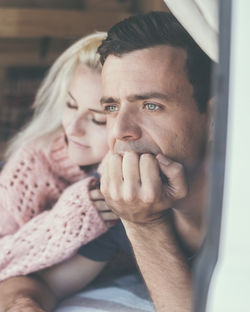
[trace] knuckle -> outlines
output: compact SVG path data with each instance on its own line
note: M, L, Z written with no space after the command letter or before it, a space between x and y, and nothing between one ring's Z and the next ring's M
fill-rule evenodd
M134 151L127 151L126 153L125 151L123 158L131 158L138 157L138 154Z
M101 210L101 206L99 202L100 201L98 201L94 203L94 207L95 206L97 210Z
M177 175L182 174L183 170L183 165L179 163L176 162L172 164L171 167L171 174L173 175Z
M106 184L105 183L101 183L100 188L100 190L103 196L107 196L108 192L108 188Z
M94 199L98 197L99 193L97 190L92 190L91 193L91 197Z
M143 202L146 204L153 204L156 200L157 197L155 192L149 191L147 191L142 197Z
M183 198L187 196L188 195L188 191L187 187L183 187L183 189L182 187L179 193L180 198Z
M124 192L123 197L125 202L130 203L135 201L137 197L137 192L132 189L133 190L126 190L128 191Z
M110 198L113 202L117 202L121 201L121 197L120 193L116 188L112 188L112 190L110 192Z
M148 161L153 160L153 156L151 154L147 153L143 154L140 156L140 160L143 161Z
M188 194L188 188L184 186L180 187L176 190L176 199L181 199L185 198Z
M109 162L110 166L113 166L113 164L118 162L121 161L121 156L119 154L115 153L116 154L112 154L109 159Z
M96 205L99 210L105 210L107 207L105 202L103 201L98 201L97 200Z

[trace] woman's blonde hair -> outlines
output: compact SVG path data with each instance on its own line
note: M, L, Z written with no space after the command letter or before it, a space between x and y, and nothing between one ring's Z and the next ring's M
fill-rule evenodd
M106 33L102 32L97 32L81 39L76 42L65 51L59 57L54 63L48 72L37 92L32 108L35 110L32 119L24 127L21 131L10 140L5 156L7 158L23 145L34 139L44 146L48 146L51 141L62 128L61 120L62 116L62 112L65 104L69 85L76 68L80 64L84 64L88 66L92 69L101 72L101 64L97 53L97 49L101 43L106 37Z

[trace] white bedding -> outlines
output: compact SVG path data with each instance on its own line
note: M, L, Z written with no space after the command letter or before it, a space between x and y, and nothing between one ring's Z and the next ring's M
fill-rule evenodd
M54 312L125 312L129 311L136 312L156 312L150 299L146 288L140 276L136 273L132 273L126 275L108 278L103 278L97 281L81 292L63 301Z

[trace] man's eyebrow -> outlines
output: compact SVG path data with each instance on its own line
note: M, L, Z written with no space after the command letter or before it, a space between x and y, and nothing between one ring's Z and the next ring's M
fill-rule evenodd
M102 110L100 110L88 108L88 110L95 113L106 114L106 112Z
M127 98L128 101L133 102L139 100L145 100L154 98L164 100L169 100L169 96L163 93L157 92L147 92L149 93L137 94L129 95Z
M169 100L169 96L163 93L159 92L146 92L148 93L138 94L134 94L127 96L126 100L127 99L130 102L134 102L140 100L145 100L154 98L164 100ZM100 103L103 105L104 104L110 104L119 103L120 101L121 100L111 97L103 97L100 99Z
M102 105L107 103L108 104L116 103L119 103L119 100L112 97L101 97L100 102L101 106Z

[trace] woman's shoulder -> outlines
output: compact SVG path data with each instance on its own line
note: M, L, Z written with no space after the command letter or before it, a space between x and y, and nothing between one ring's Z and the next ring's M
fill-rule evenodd
M23 144L13 152L5 162L5 167L17 162L21 164L22 165L27 164L31 165L35 163L38 163L48 165L50 162L50 151L53 147L55 143L54 142L58 141L58 139L60 135L55 136L57 137L53 137L50 141L45 138L46 139L42 138L33 139Z
M34 153L40 155L46 156L48 158L50 157L51 153L58 149L66 149L66 143L64 137L64 133L61 131L55 133L38 138L32 140L23 145L20 149L20 152L31 154Z
M11 170L14 168L18 167L21 171L25 171L25 167L28 170L33 170L34 167L39 167L42 169L43 167L48 165L48 161L44 150L41 146L37 145L35 141L34 142L30 142L26 143L20 147L14 152L10 155L10 156L6 161L3 169L6 170Z
M30 141L19 148L16 152L11 155L6 164L4 169L11 170L17 166L23 168L29 168L38 172L45 172L49 171L54 175L62 178L70 183L75 182L87 176L75 163L74 163L68 158L67 144L65 140L65 134L62 132L60 132L55 135L47 138L44 137L40 139Z

